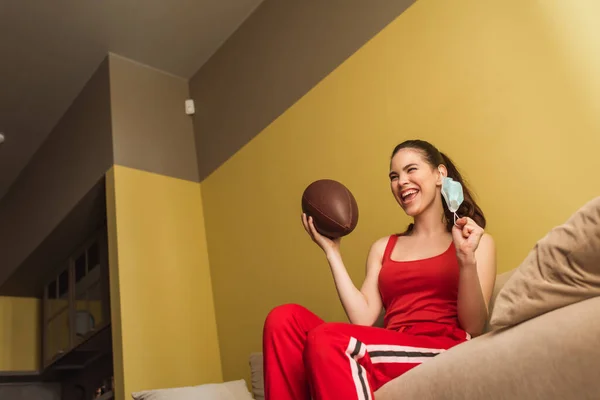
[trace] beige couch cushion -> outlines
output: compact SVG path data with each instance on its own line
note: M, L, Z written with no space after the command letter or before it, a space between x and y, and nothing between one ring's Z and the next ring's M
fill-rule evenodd
M489 306L489 314L492 315L496 300L497 297L504 285L510 278L514 274L515 270L510 271L506 272L497 275ZM485 332L488 332L492 330L489 321L489 317L486 323Z
M553 400L573 399L582 400L599 398L600 384L598 377L598 361L600 357L600 320L597 316L600 308L600 297L595 297L545 314L508 329L491 332L458 345L387 383L375 393L376 400L528 400L536 399Z
M596 296L600 296L600 196L583 206L563 224L552 229L545 237L538 241L523 263L516 269L497 295L489 324L493 330L514 325L552 310Z

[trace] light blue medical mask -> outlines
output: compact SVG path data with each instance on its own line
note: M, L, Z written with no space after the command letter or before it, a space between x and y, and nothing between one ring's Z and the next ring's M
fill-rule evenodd
M442 186L441 192L444 199L448 208L454 215L454 224L458 218L459 218L456 213L464 200L463 190L462 185L458 182L449 177L443 177Z

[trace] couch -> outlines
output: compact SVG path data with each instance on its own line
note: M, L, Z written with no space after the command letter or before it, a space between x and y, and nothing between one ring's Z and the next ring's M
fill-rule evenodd
M488 323L486 333L445 352L385 385L375 395L375 400L404 400L408 399L431 400L519 400L554 399L569 400L600 399L600 297L595 297L550 312L508 329L492 331ZM256 400L264 400L262 352L250 354L251 384L253 395ZM515 271L502 273L497 277L493 300L507 280Z
M508 328L492 330L488 324L488 332L445 352L385 385L375 393L375 400L398 400L402 399L437 400L459 399L464 400L537 400L569 400L600 399L600 297L593 297L549 312ZM496 296L514 271L499 275L495 291Z
M509 400L600 399L600 196L577 210L565 223L552 229L546 236L538 241L522 264L508 272L498 275L490 307L490 316L485 333L446 351L379 388L375 394L375 400L455 400ZM258 352L250 355L253 398L263 400L262 354Z

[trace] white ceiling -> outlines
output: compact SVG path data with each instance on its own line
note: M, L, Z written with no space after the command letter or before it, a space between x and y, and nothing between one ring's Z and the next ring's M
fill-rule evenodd
M255 9L263 0L0 0L0 9L0 132L4 132L6 139L0 146L0 199L6 192L12 183L109 51L175 75L189 79L200 67Z

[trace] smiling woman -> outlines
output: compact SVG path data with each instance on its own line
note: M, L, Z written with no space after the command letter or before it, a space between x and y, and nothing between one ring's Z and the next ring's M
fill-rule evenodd
M274 307L265 320L263 341L265 382L265 398L282 400L302 398L327 399L347 398L372 399L374 391L389 381L442 352L483 332L496 273L494 244L491 237L483 232L485 217L465 187L463 202L458 210L462 217L455 221L453 212L444 207L442 192L444 181L450 178L462 185L464 180L450 160L429 143L418 139L399 144L392 153L390 179L392 193L402 208L414 221L404 233L385 236L373 244L368 256L365 279L360 290L355 286L346 269L340 251L340 238L330 239L320 234L310 220L303 219L304 226L313 241L324 251L332 273L338 294L350 323L328 323L302 305L290 304ZM384 327L373 327L382 310L385 310Z

